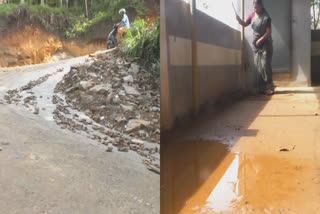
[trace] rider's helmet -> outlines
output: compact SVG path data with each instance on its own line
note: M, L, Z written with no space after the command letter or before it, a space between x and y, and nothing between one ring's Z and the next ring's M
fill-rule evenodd
M119 10L119 14L122 15L126 13L126 10L123 8Z

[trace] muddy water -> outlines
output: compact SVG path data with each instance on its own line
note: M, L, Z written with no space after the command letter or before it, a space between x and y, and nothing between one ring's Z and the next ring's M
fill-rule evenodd
M68 41L69 42L62 41L57 37L45 32L39 28L27 26L17 32L11 34L0 39L0 67L6 67L21 66L25 65L34 64L45 63L51 61L55 61L74 57L86 55L92 53L96 51L105 49L105 41L97 41L85 44L80 42Z
M218 142L208 141L191 141L193 142L166 143L162 145L163 156L161 158L162 163L161 192L161 213L171 214L180 213L200 214L205 213L318 213L320 206L320 168L301 159L294 159L290 154L282 153L272 153L260 152L259 149L252 148L236 152L226 145ZM310 205L305 205L308 200Z

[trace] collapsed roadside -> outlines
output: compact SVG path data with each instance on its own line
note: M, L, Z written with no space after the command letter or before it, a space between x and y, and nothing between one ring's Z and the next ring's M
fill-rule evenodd
M151 169L159 172L160 134L160 94L159 90L160 84L159 74L159 67L156 63L149 66L142 66L138 59L125 57L120 51L115 51L111 53L100 54L93 58L93 62L74 67L64 76L62 81L56 86L55 91L58 95L54 98L53 102L57 104L57 108L54 112L54 118L57 124L69 129L72 131L78 127L77 124L72 122L75 119L85 125L91 124L89 118L99 125L94 128L101 133L99 134L88 135L92 138L107 146L106 151L112 152L115 146L118 151L127 152L131 150L135 151L147 159L143 162ZM85 113L82 117L77 114L72 114L68 108L63 106L63 100L65 100L67 105L76 110ZM82 130L91 134L89 130L85 128Z

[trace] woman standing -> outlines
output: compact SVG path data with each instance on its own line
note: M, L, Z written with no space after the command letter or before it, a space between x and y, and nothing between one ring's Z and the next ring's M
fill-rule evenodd
M272 37L271 20L270 16L264 7L262 0L254 0L254 11L244 22L237 14L237 19L240 25L246 27L251 24L252 28L254 32L253 46L255 58L255 64L259 73L259 92L264 94L271 95L274 93L274 87L272 77L272 60L273 50Z

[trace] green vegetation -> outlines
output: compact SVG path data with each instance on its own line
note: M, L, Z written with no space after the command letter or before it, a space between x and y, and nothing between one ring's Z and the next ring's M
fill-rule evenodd
M0 14L5 15L11 15L18 16L22 8L26 8L30 19L32 18L38 20L47 30L51 31L57 29L64 31L64 35L68 38L75 38L87 32L90 28L92 26L99 22L110 21L118 22L120 19L118 12L119 9L123 7L128 11L139 16L146 13L146 9L144 1L138 0L6 0L10 3L0 4Z
M84 35L89 31L91 27L101 22L120 22L120 17L118 13L120 8L126 8L132 21L132 16L136 17L144 17L148 11L144 0L7 0L6 3L0 4L0 16L7 16L8 20L18 22L22 21L26 23L40 23L48 32L54 32L69 39L74 39ZM141 18L137 18L132 24L125 37L122 43L125 53L134 57L140 57L147 63L155 63L159 62L160 54L160 24L159 19L155 22L150 24Z
M159 61L160 57L160 21L159 19L155 22L149 25L148 25L146 21L142 19L136 19L130 28L126 33L125 38L123 42L124 50L129 56L138 57L145 60L146 63L155 63Z
M319 29L320 13L320 0L311 0L311 28L314 30Z
M13 4L4 4L0 5L0 14L7 15L11 14L18 6L19 5Z

